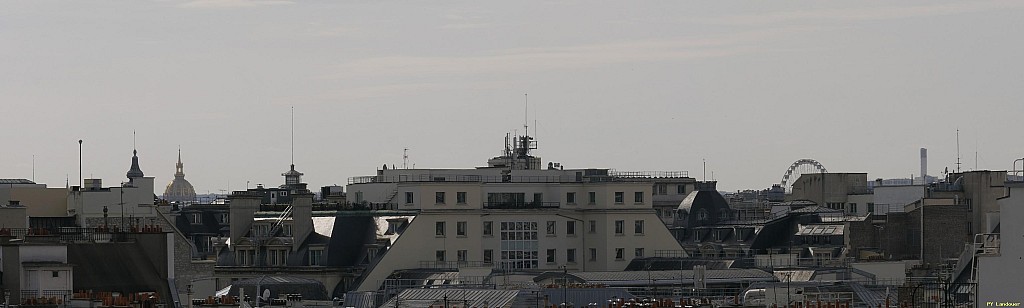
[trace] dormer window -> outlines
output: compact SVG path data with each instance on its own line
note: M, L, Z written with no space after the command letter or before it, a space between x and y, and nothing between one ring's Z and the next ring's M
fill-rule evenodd
M702 209L698 211L697 216L697 220L703 222L707 220L708 220L709 216L706 210Z

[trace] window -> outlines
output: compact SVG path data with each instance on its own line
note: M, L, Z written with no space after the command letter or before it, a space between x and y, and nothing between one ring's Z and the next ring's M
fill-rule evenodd
M634 203L643 203L644 201L644 193L642 192L635 192L634 195Z
M406 204L410 204L414 203L414 193L412 192L405 192L405 202Z
M588 204L592 205L596 204L596 192L588 192Z
M435 225L435 235L438 237L444 237L445 235L445 222L436 222Z
M554 221L547 221L546 224L546 234L549 236L554 236L556 233L556 222Z
M665 212L665 217L670 218L674 217L673 216L673 209L666 209Z
M277 266L284 265L286 260L285 255L286 257L286 250L278 249L270 249L268 254L267 259L268 264L272 266Z
M435 260L439 262L444 262L445 260L446 255L446 251L444 250L437 250L435 253Z
M575 204L576 202L576 196L575 192L567 192L566 195L566 203L569 204Z
M487 264L491 264L493 261L493 250L489 249L485 249L483 252L483 263Z
M615 259L618 260L623 260L624 258L624 248L616 248L615 251Z
M52 271L52 277L56 278L59 277L59 271Z
M460 262L466 262L468 258L468 250L457 250L457 261Z
M634 233L640 235L644 234L644 220L636 220L635 223Z
M656 184L654 188L653 194L660 195L666 195L667 193L667 184Z
M622 220L616 220L614 224L615 224L615 234L618 235L622 235L624 232L624 221Z
M189 215L190 221L193 224L202 224L201 213L192 213Z
M686 188L684 184L678 184L677 187L677 194L686 194Z
M874 203L867 203L867 209L869 214L873 214L875 210L874 205Z
M460 237L465 237L467 232L467 222L463 221L459 221L458 223L457 221L457 233L456 235Z
M596 233L597 227L597 221L595 220L590 220L589 223L589 232L592 233Z
M597 249L595 248L591 248L589 249L590 253L590 261L596 261L597 259Z
M575 234L575 221L566 221L566 234L570 236L574 236Z
M614 201L616 204L620 204L624 202L624 193L622 192L615 192L614 195Z
M556 249L547 249L546 252L546 262L549 263L555 263L556 257Z
M445 204L445 192L436 192L435 195L435 203L438 204Z
M465 192L457 192L457 201L456 199L457 204L466 204L467 202L467 193Z
M499 259L501 269L529 269L538 268L539 259L538 248L538 222L500 222L500 229L501 249Z
M323 253L323 249L321 248L319 249L310 249L309 254L309 265L314 266L321 265Z
M702 209L698 211L697 216L697 220L702 222L707 220L708 218L708 214L706 210L704 209Z
M850 212L853 213L857 213L857 203L850 203L849 206Z
M221 224L229 224L230 222L230 217L229 213L221 213L217 216L219 216L219 220Z
M635 248L635 257L643 257L644 255L644 248Z
M576 263L576 249L567 249L566 252L566 262L569 263Z
M484 236L492 236L492 225L493 225L492 221L484 221L483 223L482 232Z
M541 205L544 199L543 198L543 194L541 193L534 193L533 202L536 205Z

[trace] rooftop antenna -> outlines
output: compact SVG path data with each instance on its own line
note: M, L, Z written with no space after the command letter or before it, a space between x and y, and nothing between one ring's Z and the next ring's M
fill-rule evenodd
M528 129L528 93L524 94L525 103L524 120L524 125L523 123L524 129L524 134L525 136L529 136Z
M33 153L32 158L32 181L35 182L35 156Z
M407 147L401 149L401 169L409 169L409 147Z
M79 149L79 185L77 185L81 188L83 184L82 159L82 147L83 141L81 138L79 141L78 139Z
M291 161L291 165L295 166L294 165L294 106L292 106L291 109Z
M703 176L703 180L706 181L707 181L707 176L706 163L706 159L703 159L702 157Z
M956 163L957 167L957 173L960 173L961 169L961 164L960 160L961 156L960 154L959 135L959 130L957 127L956 132L956 147L957 159Z

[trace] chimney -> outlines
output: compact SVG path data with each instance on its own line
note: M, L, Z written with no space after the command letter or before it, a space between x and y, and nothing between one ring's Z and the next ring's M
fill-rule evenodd
M229 197L229 210L230 240L232 245L237 244L240 239L244 237L251 227L254 219L255 212L259 209L262 198L261 194L257 192L239 191L235 191Z
M292 203L292 234L294 238L293 245L293 249L297 250L299 246L303 243L308 235L313 232L312 215L312 208L313 194L306 190L298 190L291 193Z
M920 151L920 172L921 180L920 184L925 185L927 185L927 149L925 148L921 148Z

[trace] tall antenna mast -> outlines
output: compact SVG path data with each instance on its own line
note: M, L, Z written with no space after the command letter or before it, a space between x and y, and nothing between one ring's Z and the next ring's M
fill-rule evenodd
M524 95L525 102L524 121L524 127L525 133L524 131L525 136L529 136L528 129L528 93L527 93L525 94Z
M33 153L32 158L32 181L35 182L35 156Z
M961 156L960 153L959 134L959 130L957 127L956 132L956 147L957 159L956 163L957 167L957 172L960 173L961 169L961 164L960 160Z
M292 106L291 109L291 164L294 165L294 106Z
M404 148L403 151L403 169L408 169L408 156L407 151L408 153L408 148Z

